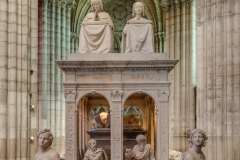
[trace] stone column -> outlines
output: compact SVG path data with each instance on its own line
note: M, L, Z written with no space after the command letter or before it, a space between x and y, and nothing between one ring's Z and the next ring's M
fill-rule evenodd
M115 124L111 126L111 159L118 160L122 160L123 158L123 152L122 154L123 148L123 140L122 133L123 135L122 120L122 110L123 112L122 105L122 99L123 91L121 90L116 90L111 92L111 96L112 100L110 107L111 108L110 112L111 118L111 124Z
M169 90L159 90L158 93L158 100L156 108L156 115L157 125L156 130L157 136L156 134L157 139L156 146L157 150L156 155L156 159L163 160L168 160L169 148L169 134L168 129L169 131L168 124L169 124L168 121L169 116L168 115L168 106Z
M76 85L67 85L69 86L65 86L65 94L66 110L65 115L66 119L65 124L66 128L65 135L66 135L65 140L65 159L68 160L77 160L78 151L77 150L77 128L77 121L76 123L77 115L77 110L75 101L76 99Z
M29 141L29 137L33 136L35 139L37 124L37 120L36 118L38 113L37 98L37 90L38 78L37 80L38 70L36 67L38 50L38 40L37 36L38 26L38 19L37 15L38 5L38 0L29 1L27 0L17 1L15 0L9 1L0 0L0 20L1 18L0 27L0 53L1 61L0 70L1 74L0 79L0 129L1 127L0 136L0 159L31 159L36 150L36 141ZM29 105L33 105L35 106L34 110L30 111Z
M195 122L195 105L194 88L196 84L195 75L196 68L195 61L195 2L191 0L178 0L174 1L166 0L162 0L162 6L166 13L166 50L169 59L178 59L180 60L176 65L174 69L169 73L169 79L172 83L170 87L171 93L169 100L169 123L170 149L181 151L185 151L188 147L188 132L196 127Z
M0 15L1 19L0 24L0 49L0 57L1 61L0 66L0 74L1 72L0 81L0 151L1 149L0 155L0 159L6 159L7 157L7 109L7 104L8 106L7 99L8 89L7 85L8 77L7 67L8 57L8 2L3 0L1 1L0 2Z
M240 0L229 0L225 1L215 0L207 1L201 0L197 0L197 77L197 128L203 129L209 137L207 144L204 150L207 159L212 160L237 160L240 156L239 147L240 149L240 69L240 4Z
M64 142L65 134L64 136L65 124L65 103L63 95L63 89L62 84L65 78L64 74L55 64L54 60L62 60L66 59L66 55L70 52L70 27L71 13L72 5L68 3L64 0L59 1L51 0L42 0L39 7L39 40L40 38L39 46L40 50L39 51L39 103L40 110L39 119L39 129L46 128L50 128L53 133L54 137L54 143L52 144L53 148L57 150L60 154L64 154Z

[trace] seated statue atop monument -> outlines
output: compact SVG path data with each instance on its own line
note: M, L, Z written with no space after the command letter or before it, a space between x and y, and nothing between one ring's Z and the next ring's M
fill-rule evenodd
M146 144L146 139L144 135L141 134L136 137L136 140L138 144L134 146L133 150L129 149L126 149L125 158L127 160L156 160L154 154L153 150L150 145L151 144Z
M91 148L87 150L84 156L83 160L108 160L108 158L105 151L101 148L97 148L97 143L95 139L90 139L88 142L88 143L90 147Z
M103 7L102 0L91 0L91 4L92 12L88 13L85 17L81 25L79 40L79 48L78 52L81 53L114 53L113 46L114 39L113 34L113 27L114 29L113 23L109 14L103 11Z
M199 129L195 129L191 131L189 142L190 142L190 145L188 150L182 154L181 160L206 160L206 158L204 154L201 149L206 146L206 141L208 138L203 130Z
M53 136L50 130L49 129L45 129L40 131L39 131L37 135L38 145L39 143L40 148L39 152L36 153L34 157L34 160L60 160L60 156L59 153L52 149L51 146L53 140Z
M124 28L122 35L122 47L121 52L124 53L153 53L154 51L154 39L152 25L152 21L149 20L143 17L145 16L144 10L144 6L142 2L135 2L133 5L133 12L132 14L133 18L127 22Z

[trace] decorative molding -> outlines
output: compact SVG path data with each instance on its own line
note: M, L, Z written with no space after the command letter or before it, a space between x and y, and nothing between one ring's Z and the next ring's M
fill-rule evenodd
M102 62L90 61L72 61L60 60L62 61L56 60L58 61L55 61L61 70L65 72L68 71L115 71L121 71L128 70L126 71L146 70L165 70L169 71L173 69L178 60L162 60L161 62L157 61L156 62L150 61L139 61L135 62L131 61L130 62L122 61L106 61Z
M112 129L111 132L113 136L111 139L113 142L113 149L112 154L113 158L111 159L122 159L122 152L118 152L122 150L121 145L122 147L122 138L121 134L122 130L122 102L123 90L112 90L110 94L112 99L111 116L112 117L111 122L113 122L114 125L111 125Z
M160 116L160 144L162 144L158 147L160 147L161 160L165 160L168 159L168 137L169 139L168 134L168 109L167 105L168 107L168 102L160 102L159 111L159 115L157 116Z
M169 99L170 91L168 90L159 90L158 93L158 101L169 101Z
M123 93L123 91L121 90L114 90L116 91L112 91L111 94L112 101L121 101Z
M70 101L71 102L75 102L75 97L76 99L77 94L75 90L65 90L64 95L67 103L68 102Z
M67 124L66 125L67 131L66 129L67 134L66 139L67 139L66 141L67 151L66 155L67 159L72 160L74 156L74 117L75 115L74 106L75 108L74 104L68 104L67 102L67 106L66 121Z

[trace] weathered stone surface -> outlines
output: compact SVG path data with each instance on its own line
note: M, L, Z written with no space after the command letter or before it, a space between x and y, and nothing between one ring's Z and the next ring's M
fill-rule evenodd
M207 1L197 0L196 8L197 10L196 14L197 22L197 61L197 128L201 128L205 130L209 137L208 144L204 150L207 159L216 160L225 160L227 159L232 160L239 159L240 155L239 151L240 145L240 138L239 129L240 123L239 119L240 111L240 84L239 80L240 74L240 56L239 52L240 42L240 27L239 23L240 13L240 0L234 0L222 1L214 0L210 2Z

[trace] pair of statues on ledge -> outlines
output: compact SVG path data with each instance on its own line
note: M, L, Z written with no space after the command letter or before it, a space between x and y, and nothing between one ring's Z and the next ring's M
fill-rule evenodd
M195 129L191 132L189 140L190 144L189 149L185 152L183 154L181 158L181 160L206 160L206 158L203 152L202 151L202 147L204 147L208 138L204 131L200 129ZM53 135L49 129L45 129L38 132L37 137L38 143L40 148L39 152L35 153L34 160L60 160L60 156L58 152L57 152L51 148L51 145L53 141ZM140 134L136 137L137 145L134 146L133 149L126 149L125 158L127 160L155 160L154 154L152 149L150 145L145 143L147 142L146 141L145 136ZM84 156L84 160L108 160L106 153L102 148L97 148L97 141L94 139L90 139L88 143L89 143L90 149L87 150Z
M79 40L79 48L78 53L114 53L114 27L113 23L109 14L103 11L103 7L102 0L91 0L91 4L92 12L88 13L85 17L81 25ZM139 2L135 2L133 6L132 19L128 21L124 28L122 35L122 40L121 53L149 53L154 52L154 41L152 25L152 21L145 19L144 7L143 3Z

